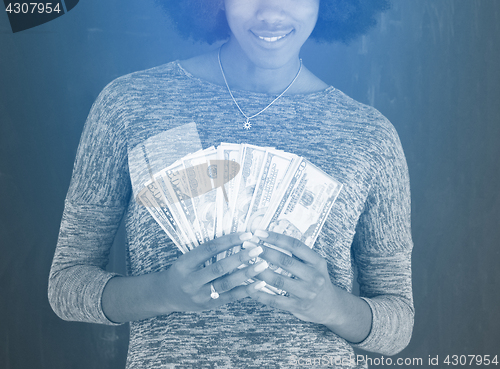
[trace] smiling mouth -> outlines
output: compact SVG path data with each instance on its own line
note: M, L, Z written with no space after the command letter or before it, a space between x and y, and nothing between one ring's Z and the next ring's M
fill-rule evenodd
M278 36L272 36L268 37L264 36L256 35L258 38L262 40L270 43L278 41L286 37L292 33L292 31L291 31L286 34Z

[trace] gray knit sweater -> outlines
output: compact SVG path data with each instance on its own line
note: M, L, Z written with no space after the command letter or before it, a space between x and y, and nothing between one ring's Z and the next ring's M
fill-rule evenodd
M125 216L127 235L127 275L134 276L166 270L176 259L180 253L145 208L138 205L134 197L149 178L150 173L163 168L190 152L225 142L272 146L304 157L342 183L343 188L314 247L328 262L332 283L350 292L356 270L362 298L368 302L373 314L372 329L367 339L353 346L387 355L395 354L407 346L411 336L414 314L411 283L410 191L407 166L398 136L393 126L377 110L359 103L332 87L320 92L283 96L265 112L252 120L252 130L243 129L244 120L225 88L193 77L175 61L155 68L118 78L105 88L92 107L80 142L49 279L49 300L55 312L63 319L108 324L113 324L104 314L101 307L102 292L108 280L117 275L104 270L115 234L121 220ZM313 366L367 367L356 362L351 345L324 326L301 321L289 313L268 307L247 298L212 311L197 313L176 313L130 323L130 343L126 368L215 367L240 368L277 368L309 363ZM274 97L261 93L235 91L235 97L244 111L250 113L262 110Z

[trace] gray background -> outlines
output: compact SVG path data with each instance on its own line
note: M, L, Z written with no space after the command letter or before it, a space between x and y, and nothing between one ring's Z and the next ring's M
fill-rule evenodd
M423 358L426 368L428 357L476 354L500 355L499 281L500 191L500 0L395 0L392 9L380 19L379 25L368 35L347 46L309 43L303 49L303 62L321 78L358 100L376 107L391 120L399 132L408 160L412 186L414 252L413 264L416 316L414 334L410 345L398 356ZM71 12L53 21L30 30L12 34L5 12L0 18L0 368L123 368L126 357L128 326L110 327L61 321L50 309L46 296L47 278L79 137L91 104L105 85L118 76L196 54L210 47L179 39L151 0L82 0ZM123 254L115 250L109 269L123 270Z

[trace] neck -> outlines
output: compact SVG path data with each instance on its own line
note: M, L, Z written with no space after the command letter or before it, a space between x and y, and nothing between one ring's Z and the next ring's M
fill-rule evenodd
M220 52L220 58L224 71L227 82L231 89L234 89L275 94L283 92L290 84L294 80L301 65L300 58L294 58L283 65L275 66L269 66L264 63L257 63L249 59L239 46L236 40L230 38L230 41L222 46Z

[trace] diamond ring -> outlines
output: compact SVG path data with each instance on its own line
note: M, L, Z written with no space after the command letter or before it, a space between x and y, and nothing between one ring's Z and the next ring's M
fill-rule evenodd
M212 283L210 284L211 290L211 295L210 295L212 299L216 299L219 298L219 294L215 289Z

